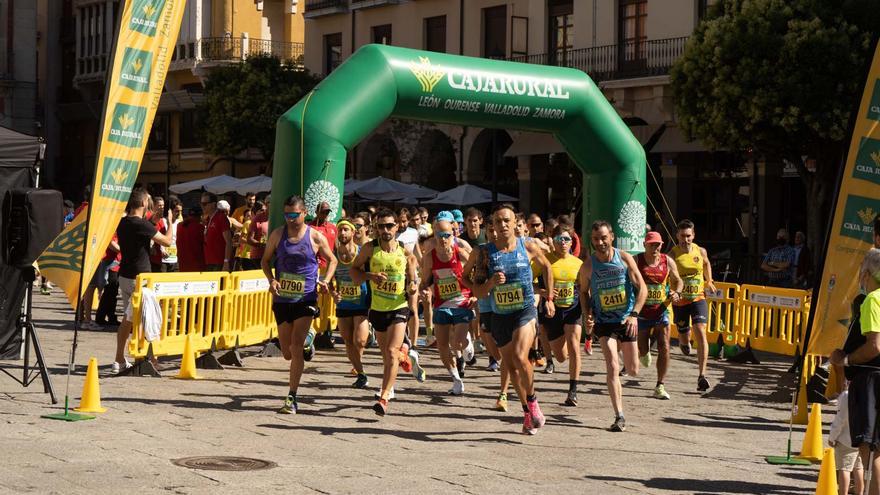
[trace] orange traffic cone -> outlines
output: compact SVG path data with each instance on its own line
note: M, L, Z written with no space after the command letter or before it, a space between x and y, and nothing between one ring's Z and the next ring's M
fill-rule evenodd
M824 452L818 478L815 495L838 495L838 488L835 457L833 448L827 448Z
M809 420L803 441L801 452L799 458L807 459L813 461L818 461L822 459L823 453L822 421L821 410L821 404L815 403L810 411Z
M192 335L187 335L184 347L180 369L178 374L174 378L181 379L191 379L193 380L202 378L196 374L196 353L193 347Z
M101 405L99 380L98 375L98 364L96 358L91 357L89 361L80 404L75 410L80 412L95 413L102 413L106 411Z

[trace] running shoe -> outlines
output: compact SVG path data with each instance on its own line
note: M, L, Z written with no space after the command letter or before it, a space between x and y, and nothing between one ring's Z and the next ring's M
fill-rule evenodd
M534 365L535 366L540 367L544 367L547 365L547 361L545 357L539 353Z
M276 412L279 414L297 414L298 406L296 401L294 397L289 395L285 398L284 405Z
M428 342L427 340L426 347L429 348L436 348L437 346L437 339L432 336Z
M628 376L627 370L626 370L625 366L622 366L619 372L619 376L624 377L624 376Z
M552 360L548 360L547 365L546 364L544 371L543 369L543 373L548 374L553 374L555 370L555 366L553 361Z
M639 357L639 359L640 363L643 368L648 368L651 366L652 362L652 355L650 351L650 350L644 355Z
M496 372L499 371L500 367L499 363L493 358L490 357L490 361L488 367L487 365L486 371L492 372Z
M529 413L531 416L533 424L535 428L541 428L545 423L545 418L542 412L537 400L528 402Z
M370 330L367 343L366 346L368 348L373 348L378 347L378 343L375 334L374 330L372 326L370 326Z
M578 401L577 394L576 390L570 390L567 395L567 397L564 403L565 406L574 407L578 406Z
M592 355L593 353L592 344L592 336L587 336L587 337L584 344L584 350L587 355Z
M475 352L473 342L468 338L468 344L466 348L462 352L462 358L468 366L473 366L476 362Z
M528 435L536 435L537 431L533 424L532 419L530 412L524 412L524 420L522 429L522 433Z
M482 341L478 340L477 340L475 344L475 352L476 354L480 354L484 353L486 349Z
M51 294L51 290L46 286L41 286L40 291L42 295L49 295Z
M376 415L381 416L385 416L387 412L388 406L388 401L384 399L380 399L374 404L373 409Z
M411 364L412 372L413 376L418 382L423 383L426 379L426 373L424 369L420 366L419 358L419 354L415 349L410 349L408 353L409 360Z
M356 380L351 387L361 389L365 388L369 385L368 376L365 374L359 374Z
M506 412L508 411L508 398L506 393L500 393L496 401L495 406L495 410Z
M683 355L688 356L691 354L691 344L689 339L680 337L679 338L679 347Z
M126 360L123 363L115 362L112 364L111 369L114 374L118 374L119 373L123 370L130 368L133 366L131 363Z
M392 387L389 394L388 400L392 400L396 398L395 391L396 390ZM374 398L378 401L381 397L381 390L378 391L374 393Z
M450 394L454 396L459 396L463 394L464 390L464 385L462 380L453 378L453 383L452 387L449 391Z
M310 343L307 347L304 347L303 352L303 356L305 361L307 361L307 362L312 360L315 354L315 348L314 343Z
M710 387L710 384L706 377L702 375L698 378L697 390L701 392L703 392L708 391Z
M405 372L409 373L413 370L412 364L410 360L409 353L410 350L408 345L405 342L400 348L400 353L401 357L399 363L400 368Z
M626 422L624 416L617 416L614 422L610 427L610 431L615 432L621 432L625 431L626 427Z
M655 387L653 394L654 399L666 400L670 400L670 396L665 389L664 384L660 384Z
M462 356L458 358L456 358L456 367L459 374L460 378L464 378L465 376L465 364L466 364Z

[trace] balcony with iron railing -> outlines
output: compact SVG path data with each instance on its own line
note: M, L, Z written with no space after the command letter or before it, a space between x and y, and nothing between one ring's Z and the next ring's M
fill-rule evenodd
M304 44L299 42L290 42L274 40L254 39L243 37L234 38L229 37L200 38L200 59L204 61L240 61L250 56L265 54L275 56L288 64L299 67L303 67Z
M505 60L527 63L575 68L587 73L596 82L623 79L667 75L675 62L683 53L688 37L673 38L624 43L586 48L562 50L547 53L509 57Z
M304 17L307 18L312 18L321 16L347 12L349 7L349 0L305 0Z

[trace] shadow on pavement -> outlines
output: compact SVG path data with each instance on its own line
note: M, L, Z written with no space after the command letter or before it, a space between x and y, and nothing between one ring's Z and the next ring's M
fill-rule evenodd
M584 479L609 482L640 483L646 488L658 490L665 490L680 493L711 494L716 493L750 494L777 495L802 494L804 491L790 486L735 480L719 480L672 478L652 478L644 480L609 476L587 475Z
M364 427L349 427L313 426L281 424L261 424L256 427L287 430L311 431L326 435L346 434L380 436L388 435L404 439L422 442L473 442L518 445L522 443L503 438L492 437L474 438L461 438L456 436L476 434L468 431L454 432L438 432L434 433L426 432L404 431L391 429ZM491 434L508 435L514 434L511 430L492 432L479 432Z

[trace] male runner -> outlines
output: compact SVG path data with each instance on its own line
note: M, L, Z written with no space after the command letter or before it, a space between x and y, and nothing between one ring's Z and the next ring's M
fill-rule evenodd
M352 386L356 388L364 388L369 385L368 378L363 369L362 358L369 335L369 325L367 319L369 307L369 294L366 282L355 284L352 280L350 269L352 263L360 249L354 240L355 227L351 221L346 218L337 223L338 234L336 252L338 263L335 273L333 295L336 302L336 314L338 321L338 325L344 341L347 355L357 375L357 379Z
M533 435L546 421L537 401L533 377L533 368L528 358L528 352L535 337L535 324L536 314L532 284L533 276L529 262L536 258L547 277L547 284L553 285L552 269L540 249L533 243L515 236L516 218L514 207L506 203L496 207L493 217L496 233L496 241L487 245L486 269L489 276L487 281L474 287L477 298L491 295L493 312L492 329L493 336L501 351L503 363L509 366L511 378L519 396L524 414L523 433ZM547 300L547 312L551 316L555 313L553 294L549 294ZM471 259L463 271L470 273L474 267Z
M639 314L639 325L638 344L641 366L648 368L651 364L651 338L656 339L658 348L657 380L653 395L655 399L667 400L671 398L665 389L664 382L668 367L669 357L670 322L668 304L678 302L683 288L683 282L680 277L675 262L667 255L661 252L663 242L659 232L652 231L647 233L644 244L645 252L638 255L636 259L639 270L647 286L648 293L646 301Z
M680 300L673 305L673 314L679 335L679 346L683 354L689 355L691 351L689 331L693 327L698 346L698 373L697 390L703 392L710 388L710 384L705 375L708 357L708 346L706 332L709 314L709 309L704 293L706 288L713 292L717 291L713 281L710 261L706 250L694 243L695 231L693 222L686 219L679 222L677 226L677 245L673 247L670 253L684 282L684 286Z
M396 380L399 365L406 371L412 371L419 382L424 381L425 373L418 363L418 355L406 341L406 323L410 315L407 299L417 292L415 257L396 240L398 225L396 214L388 208L381 208L376 215L378 239L362 247L351 266L350 271L354 283L370 282L371 300L368 319L377 333L383 359L383 380L377 401L373 408L377 415L384 416L387 412L388 402L393 396L393 387ZM365 271L368 262L370 272Z
M372 241L369 235L371 226L370 223L370 215L366 212L360 212L355 215L351 222L355 229L354 236L354 242L360 247Z
M464 351L469 343L467 336L469 324L474 318L471 295L470 285L463 280L463 266L467 261L471 250L458 247L454 241L453 224L445 220L440 220L434 225L435 247L424 254L422 261L420 289L427 300L429 289L433 285L432 299L434 308L433 323L441 360L453 380L453 385L449 393L453 395L462 395L464 391L464 384L450 350L450 345L456 351Z
M584 261L579 274L579 282L582 300L591 302L584 307L587 315L586 322L599 338L606 364L606 381L615 416L614 422L609 429L614 432L623 432L626 427L622 401L622 389L619 376L620 369L618 351L623 351L626 370L630 376L638 376L639 364L637 358L638 315L647 297L647 289L632 256L613 247L614 235L611 225L602 219L592 223L591 238L594 253Z
M285 226L277 228L270 234L260 266L270 283L270 291L273 295L273 308L283 355L290 362L289 391L283 406L278 412L284 414L296 414L298 409L296 396L304 365L304 355L300 351L303 347L313 319L317 316L318 291L327 292L329 280L335 271L337 261L325 236L305 223L306 208L303 199L297 196L290 196L284 204ZM318 254L327 261L327 275L324 279L318 276ZM272 265L274 256L274 273Z
M580 347L582 310L579 302L578 275L582 261L570 253L573 237L573 229L570 225L560 224L554 228L552 241L554 250L547 257L551 267L554 284L542 290L542 296L546 301L546 296L549 291L553 292L556 311L552 317L545 317L543 327L549 347L559 363L564 363L570 356L569 371L569 389L564 405L573 407L578 405L577 385L581 368L581 356ZM544 279L543 273L539 276Z
M335 302L331 294L329 292L319 294L318 299L319 315L313 320L312 329L305 343L310 344L314 341L323 348L334 348L332 333L333 329L339 327L336 319ZM337 227L329 220L332 210L328 202L322 201L315 209L315 218L310 225L313 229L322 233L326 238L331 249L336 245ZM319 268L319 277L331 279L334 271L328 271L328 267L325 259L320 256L318 258Z

